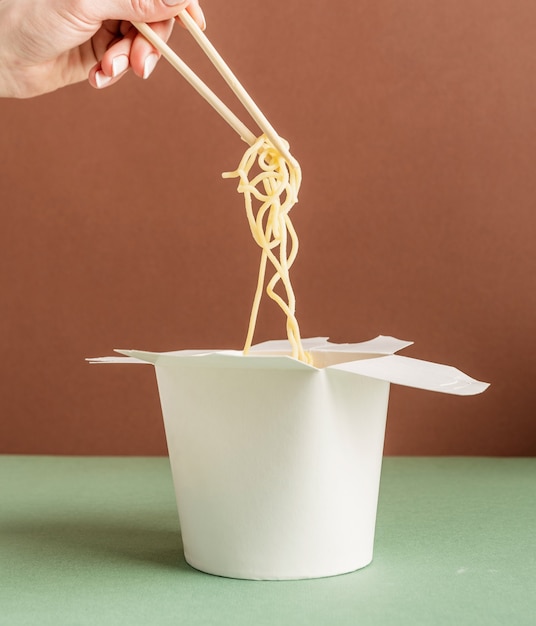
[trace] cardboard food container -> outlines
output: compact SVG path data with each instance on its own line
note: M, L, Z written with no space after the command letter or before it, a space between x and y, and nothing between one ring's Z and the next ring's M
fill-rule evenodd
M313 366L291 358L287 341L272 341L255 346L247 357L239 351L188 350L164 353L119 350L125 357L104 357L91 362L153 363L156 372L186 560L192 567L211 574L244 579L301 579L331 576L350 572L370 564L372 557L390 383L457 395L473 395L484 391L488 385L470 378L455 368L394 354L411 343L382 335L370 341L354 344L332 344L324 338L304 340L304 347L313 357Z

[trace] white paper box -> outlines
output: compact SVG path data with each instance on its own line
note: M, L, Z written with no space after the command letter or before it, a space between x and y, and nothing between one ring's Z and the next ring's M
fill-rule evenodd
M331 344L325 338L304 340L305 348L313 356L315 367L288 357L288 342L269 342L256 346L248 357L237 351L184 351L165 353L118 351L128 356L92 360L98 362L149 362L155 365L181 525L186 560L195 568L212 574L245 579L297 579L330 576L354 571L371 563L390 382L457 395L471 395L484 391L488 385L475 380L452 367L401 357L393 353L411 343L383 336L360 344Z

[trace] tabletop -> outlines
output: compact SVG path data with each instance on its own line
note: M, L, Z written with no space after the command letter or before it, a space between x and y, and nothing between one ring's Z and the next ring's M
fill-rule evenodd
M373 563L366 568L346 575L302 581L249 581L228 579L197 572L184 561L168 458L14 456L0 456L0 625L70 626L131 624L172 625L297 625L371 626L410 625L534 625L536 576L536 458L418 457L384 457Z

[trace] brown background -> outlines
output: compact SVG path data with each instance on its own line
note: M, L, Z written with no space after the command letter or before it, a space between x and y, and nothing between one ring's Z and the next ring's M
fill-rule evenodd
M299 204L292 213L302 246L293 274L303 335L328 335L335 341L361 341L382 333L416 341L405 355L451 364L493 385L484 395L462 399L399 387L392 388L386 447L387 454L460 454L531 455L536 451L535 374L536 88L536 9L532 0L405 0L366 0L332 3L298 0L275 4L257 0L204 1L211 38L301 161L304 180ZM249 234L235 182L220 179L220 172L235 168L246 145L164 62L147 83L130 77L100 93L83 84L29 101L0 100L1 164L1 396L0 451L12 453L107 454L165 454L165 443L152 367L89 366L84 357L110 354L115 347L167 350L194 347L241 347L255 282L258 254ZM172 45L215 86L220 84L184 31L175 31ZM264 305L257 340L283 336L283 319L274 306Z

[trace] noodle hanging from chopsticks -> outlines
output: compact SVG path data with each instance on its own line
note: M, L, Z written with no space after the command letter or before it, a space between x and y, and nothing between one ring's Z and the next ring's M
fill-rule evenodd
M253 302L244 350L244 354L248 353L252 343L266 276L267 261L271 262L275 272L266 285L266 294L278 304L287 317L286 327L293 357L308 363L309 358L302 345L299 327L295 313L296 303L289 272L298 252L298 238L288 214L298 199L298 192L301 182L301 171L296 161L290 162L275 148L265 135L261 135L245 153L237 169L223 174L223 178L239 178L238 192L243 193L247 216L253 238L262 250L256 291ZM280 295L274 291L279 282L283 286L284 295ZM255 215L254 202L260 205ZM252 172L254 166L258 167L258 173Z

